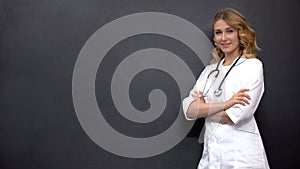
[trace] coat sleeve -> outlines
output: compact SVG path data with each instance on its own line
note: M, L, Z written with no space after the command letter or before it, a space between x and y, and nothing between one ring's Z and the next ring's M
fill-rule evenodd
M264 92L264 84L263 67L262 62L257 59L249 59L247 60L251 60L249 66L247 66L247 74L243 75L242 75L245 79L242 87L240 88L248 88L249 90L247 93L251 96L250 104L245 106L238 104L235 105L227 110L226 111L227 114L234 123L235 124L237 124L242 121L247 119L252 118L259 104L261 99Z
M190 91L187 97L184 98L182 102L182 106L185 117L188 120L196 120L196 116L195 118L191 118L187 116L187 111L190 105L194 100L194 97L193 99L192 95L194 92L195 91L199 91L199 89L202 93L203 91L201 90L203 90L205 82L207 77L207 73L210 66L206 66L204 70L201 73L192 89Z

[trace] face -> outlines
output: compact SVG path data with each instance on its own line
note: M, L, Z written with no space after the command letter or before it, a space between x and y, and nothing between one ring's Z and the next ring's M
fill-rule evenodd
M237 56L239 53L239 39L237 30L236 30L230 26L223 20L218 20L214 25L214 37L215 45L221 49L224 52L225 56Z

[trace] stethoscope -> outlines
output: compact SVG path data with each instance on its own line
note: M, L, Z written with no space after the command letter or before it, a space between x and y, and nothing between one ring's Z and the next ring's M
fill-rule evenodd
M207 94L212 86L212 84L209 88L205 93L205 87L206 89L207 82L210 76L214 73L215 73L215 78L213 82L211 83L214 84L215 80L216 80L220 73L219 66L224 57L222 57L218 63L215 69L210 72L207 77L204 87L203 91L203 95L202 97L208 96L207 95ZM226 78L231 70L236 64L241 57L239 56L234 63L227 72L223 78L217 89L214 91L214 95L216 96L220 96L222 93L222 88L221 88Z

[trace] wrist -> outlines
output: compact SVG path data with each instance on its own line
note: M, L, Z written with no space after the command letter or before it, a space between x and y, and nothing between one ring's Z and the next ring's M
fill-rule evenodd
M224 111L230 108L230 101L225 101L224 104Z

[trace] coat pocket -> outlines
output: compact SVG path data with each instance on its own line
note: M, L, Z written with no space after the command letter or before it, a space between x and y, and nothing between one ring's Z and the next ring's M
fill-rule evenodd
M234 155L234 159L236 168L262 168L264 163L263 162L263 155L264 149L261 143L261 139L259 134L241 130L234 130L234 135L233 139L236 141L233 141L237 144L233 147Z

